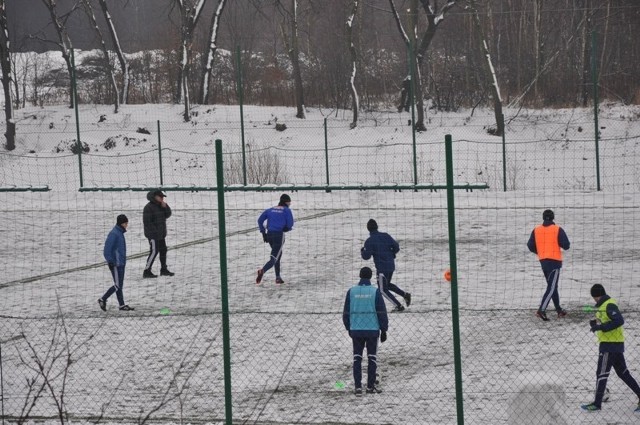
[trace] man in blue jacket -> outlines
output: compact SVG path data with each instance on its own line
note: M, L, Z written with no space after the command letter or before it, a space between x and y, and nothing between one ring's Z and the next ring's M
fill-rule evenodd
M124 234L127 230L128 226L128 218L123 213L117 217L117 222L113 229L109 233L105 242L103 254L113 278L114 283L98 301L100 308L106 312L106 304L109 297L115 293L119 304L119 310L124 311L130 311L135 309L125 304L123 290L126 260L126 243Z
M294 221L293 215L290 208L291 200L290 196L282 193L278 205L267 209L262 212L257 221L264 242L269 244L271 248L271 253L269 259L264 266L257 271L256 284L260 284L264 275L269 269L274 268L276 277L275 281L278 285L284 283L280 273L281 271L280 267L283 250L283 246L285 242L285 234L293 229Z
M378 281L378 285L385 297L395 305L394 311L402 311L406 308L394 297L393 292L403 297L407 306L411 305L411 294L402 290L391 282L392 277L395 270L395 258L400 249L399 245L389 234L378 231L378 224L374 219L370 219L367 223L367 228L370 233L369 238L365 241L364 246L361 250L361 256L365 261L373 257Z
M355 385L355 392L357 396L362 395L362 361L363 353L366 346L368 359L367 372L367 394L373 394L382 392L375 386L377 366L377 342L379 336L382 343L387 340L388 318L385 305L380 290L371 286L372 270L368 267L363 267L360 271L360 280L358 284L349 289L346 295L343 311L343 323L352 340L353 348L353 374Z
M604 287L600 284L594 284L591 289L591 295L595 302L596 319L590 321L590 330L596 334L599 344L599 355L596 373L596 386L594 402L580 406L585 411L596 411L601 410L601 406L605 392L610 371L612 366L620 379L635 393L639 400L634 412L640 412L640 387L627 368L624 355L624 336L623 329L624 319L618 307L616 300L607 295Z

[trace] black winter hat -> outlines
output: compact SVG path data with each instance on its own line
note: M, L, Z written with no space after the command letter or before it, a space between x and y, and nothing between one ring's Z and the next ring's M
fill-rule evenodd
M553 221L554 219L554 213L552 210L548 209L543 212L543 220L549 221Z
M286 194L282 194L280 198L280 203L283 204L289 202L291 202L291 200L290 196Z
M367 228L369 231L373 231L378 229L378 225L376 221L374 219L370 219L367 223Z
M157 196L166 197L166 196L161 190L157 190L153 192L153 197Z
M591 296L595 298L596 297L600 297L606 295L606 292L604 288L601 284L594 284L591 288Z
M128 223L129 220L128 219L126 215L122 214L117 216L117 225L120 225L124 223Z
M371 279L371 278L373 274L371 268L367 267L363 267L360 271L359 276L361 279Z

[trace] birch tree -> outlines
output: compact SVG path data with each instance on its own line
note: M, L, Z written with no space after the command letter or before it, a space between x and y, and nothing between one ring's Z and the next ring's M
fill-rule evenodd
M422 92L421 71L425 55L436 33L438 27L444 20L445 15L450 9L456 5L456 0L447 1L439 10L431 4L431 0L419 0L426 17L427 26L420 38L420 44L417 43L418 15L416 0L411 1L410 13L413 17L409 35L405 30L399 14L395 5L394 0L389 0L395 22L397 27L410 55L413 66L413 94L418 116L414 125L417 131L425 131L424 118L424 104Z
M485 60L485 71L482 80L487 88L490 90L493 101L495 120L496 118L496 131L495 135L500 136L504 133L504 123L502 119L502 101L497 79L496 72L492 62L485 35L482 28L475 0L469 0L470 7L472 11L472 17L476 31L479 36L481 50Z
M113 95L114 113L118 113L119 109L119 94L113 68L110 59L109 52L106 46L102 32L99 27L92 7L89 0L81 0L83 4L85 12L97 36L104 58L105 63L104 65L105 73L113 89Z
M71 54L72 44L66 28L66 21L75 10L76 6L75 6L66 14L62 16L59 16L57 10L57 0L41 0L44 5L48 10L55 30L58 37L58 41L54 42L60 49L67 68L70 80L69 94L70 100L70 108L74 108L74 95L72 87L74 70L71 61Z
M13 105L11 95L11 86L12 80L10 54L11 53L8 23L6 12L5 0L0 0L0 67L2 71L2 83L4 94L6 130L5 136L6 140L5 148L10 151L15 149L15 131L16 127L13 115Z
M189 82L192 60L193 37L195 28L200 17L204 6L207 0L195 0L195 4L191 4L189 0L174 0L175 4L180 12L181 22L181 41L177 92L175 97L176 103L180 103L184 101L184 121L190 121L190 107Z
M119 61L121 69L123 81L120 96L120 104L128 104L128 97L130 74L129 64L121 47L115 26L107 5L106 0L98 0L107 25L111 40Z
M352 96L352 101L353 119L350 125L352 129L356 127L358 122L359 100L358 93L355 84L355 80L357 72L357 53L353 38L353 26L358 7L358 0L353 0L351 13L348 18L346 23L346 27L352 66L350 78L350 88Z
M220 27L220 22L223 10L228 0L218 0L218 6L215 12L212 16L211 23L209 30L209 44L207 53L204 58L201 91L201 104L208 104L209 100L210 82L212 78L213 63L218 46L217 40Z
M298 25L298 0L291 0L291 12L286 9L279 0L277 2L278 9L281 13L283 17L280 27L286 50L292 65L292 69L294 81L295 100L297 109L296 118L306 119L306 115L304 103L304 92L300 64ZM286 30L287 22L290 26L290 33Z

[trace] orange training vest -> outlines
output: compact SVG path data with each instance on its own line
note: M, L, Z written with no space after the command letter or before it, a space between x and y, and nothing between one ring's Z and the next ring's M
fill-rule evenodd
M534 229L534 233L537 255L540 260L549 259L560 261L562 261L562 256L561 249L558 242L558 236L560 227L554 224L547 226L539 225Z

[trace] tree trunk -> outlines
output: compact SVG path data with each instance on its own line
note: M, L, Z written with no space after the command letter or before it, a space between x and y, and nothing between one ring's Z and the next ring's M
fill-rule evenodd
M192 60L193 34L199 18L207 0L197 0L193 7L187 4L187 0L174 0L180 11L181 19L181 38L180 57L176 96L175 97L176 103L181 103L184 99L184 121L190 121L190 100L189 91L190 71Z
M502 136L504 129L502 117L502 101L496 75L495 69L493 65L484 32L482 28L477 8L474 0L469 0L473 15L474 25L478 34L481 45L481 51L486 60L485 65L485 70L483 80L485 84L492 94L494 109L494 113L496 121L496 131L495 135Z
M590 96L589 91L590 84L589 77L591 73L590 70L590 61L591 47L590 38L591 28L590 5L590 0L585 0L584 17L585 26L583 26L582 37L582 51L583 55L582 60L582 106L584 107L588 106L588 101Z
M98 0L100 4L110 35L112 43L118 57L120 64L123 80L122 89L120 95L120 104L127 104L128 102L129 78L130 80L129 64L120 45L119 39L112 18L105 0Z
M82 0L85 12L93 27L100 43L101 50L102 50L105 62L105 73L111 84L113 91L114 114L119 112L119 94L113 68L110 61L109 53L106 46L102 32L99 27L92 7L89 0Z
M217 43L218 34L220 27L221 16L227 0L219 0L218 7L212 17L209 34L209 45L208 52L204 59L202 80L201 89L201 104L208 104L209 100L210 82L212 78L213 63L218 46Z
M357 71L357 54L353 39L353 25L357 11L358 5L358 0L353 0L352 10L351 14L347 20L346 25L347 34L352 65L352 70L350 78L350 86L352 97L352 103L353 119L350 128L355 128L358 122L359 100L358 93L355 84L355 79Z
M59 47L66 65L70 80L69 94L70 100L70 109L74 108L75 101L73 90L73 84L74 72L70 57L71 42L64 23L62 22L57 14L56 7L57 5L56 0L41 0L42 2L48 10L54 27L58 36L59 41L56 43ZM73 12L69 12L70 15Z
M536 78L534 84L534 94L535 102L539 103L539 82L541 73L542 57L542 37L541 30L542 14L543 0L534 0L533 4L534 12L533 16L534 30L534 66Z
M0 67L2 71L2 84L4 92L5 108L6 134L5 132L6 143L5 148L9 151L15 150L15 133L16 129L15 122L13 118L13 105L11 97L11 79L10 44L8 22L6 13L5 0L0 0Z
M291 49L290 53L295 85L295 95L297 111L296 117L302 119L306 118L306 114L304 104L304 100L303 83L301 74L299 54L299 41L297 15L297 0L291 0L293 11L291 26L292 24L291 45Z

